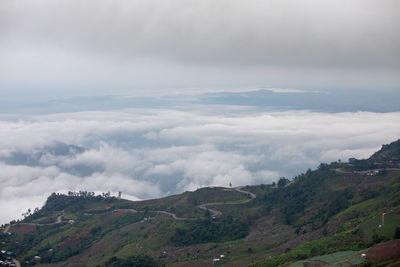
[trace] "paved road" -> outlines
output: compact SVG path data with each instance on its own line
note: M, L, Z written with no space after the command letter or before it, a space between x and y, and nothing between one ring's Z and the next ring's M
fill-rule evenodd
M208 208L208 206L225 205L235 205L247 203L251 201L257 197L254 193L243 190L243 187L237 187L232 189L250 196L250 198L245 200L228 202L221 202L205 203L198 206L201 209L210 211L213 217L217 217L222 215L222 212L218 210ZM20 224L40 226L49 225L53 225L62 223L62 217L65 215L63 211L62 214L57 217L55 222L46 224L34 223L18 223ZM170 212L164 211L154 211L160 213L171 216L174 220L194 220L197 218L185 218L179 217L175 214ZM13 259L13 261L17 267L22 267L17 259ZM141 212L133 209L118 209L123 211L124 210L132 212ZM4 229L3 233L9 232L11 226L9 225ZM145 220L140 221L135 223L140 223L145 222Z
M232 188L235 190L241 193L249 195L251 197L250 199L246 199L241 201L223 202L205 203L198 206L201 209L205 210L209 210L212 214L213 217L217 217L223 214L222 213L222 212L218 210L208 208L208 206L225 205L234 205L247 203L253 200L257 196L253 193L249 192L242 189L244 187L242 186L240 187Z
M127 211L133 213L137 213L138 211L134 209L116 209L112 211L114 212L123 211Z
M3 232L4 234L8 233L9 229L10 229L10 225L6 226Z
M21 267L21 266L20 262L16 259L13 259L11 260L15 263L16 267Z
M38 226L53 225L58 224L64 221L62 221L62 217L65 215L63 214L62 214L57 217L55 222L46 224L36 223L19 223L17 224L30 225Z
M222 212L216 209L212 209L207 206L228 205L235 205L247 203L251 201L257 197L254 193L243 190L243 186L240 187L238 187L231 189L250 196L250 198L245 200L228 202L218 202L206 203L196 206L199 208L203 210L207 210L212 213L211 214L212 217L217 217L222 215ZM179 217L175 214L170 212L164 211L155 211L155 212L164 214L170 216L176 220L194 220L197 218L187 218Z
M383 168L377 169L373 169L361 171L346 171L340 168L335 169L333 170L339 173L342 173L347 174L354 173L365 174L375 171L380 171L384 170L391 171L400 171L400 168L391 168L381 169Z
M245 194L249 194L251 198L252 199L244 200L246 201L239 204L241 204L246 203L256 198L256 195L253 193L248 191L242 190L243 186L238 187L234 188L237 191Z
M36 223L17 223L14 225L31 225L38 226L53 225L58 224L62 222L62 217L65 215L63 214L62 214L57 217L55 222L46 224ZM6 226L6 227L3 232L4 234L8 233L11 227L11 225L10 225Z
M247 191L243 190L243 186L239 186L241 187L232 188L236 191L250 196L250 197L251 198L240 201L224 202L205 203L198 206L200 209L207 210L211 212L213 217L217 217L223 214L222 213L222 212L218 210L208 208L208 206L225 205L233 205L244 204L249 202L256 198L256 196L254 193Z
M207 203L199 205L198 208L205 210L209 210L207 211L211 212L211 216L213 217L217 217L223 214L222 213L222 212L218 210L208 208L207 206L211 206L225 204L227 203L220 202L216 202L214 203Z
M171 216L176 220L193 220L193 218L187 218L179 217L175 214L170 212L164 211L156 211L154 212L165 214Z

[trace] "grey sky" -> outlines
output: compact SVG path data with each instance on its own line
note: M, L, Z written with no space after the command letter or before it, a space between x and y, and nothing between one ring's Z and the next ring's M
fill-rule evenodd
M8 209L0 215L0 224L17 217L26 209L42 205L50 192L67 190L120 191L134 198L152 198L210 185L241 185L273 182L282 176L292 177L323 162L352 157L366 158L382 145L398 139L400 134L400 107L397 100L400 93L400 0L151 0L0 0L0 141L0 200ZM52 153L67 148L74 149L69 153Z
M32 0L3 0L0 7L0 98L14 93L47 94L59 95L128 92L140 94L145 90L170 90L178 88L234 88L246 86L266 86L321 89L328 88L378 89L398 88L400 84L400 2L396 0L334 0L294 0L261 0L245 1L227 0L121 1L91 0L87 1L65 0L56 1Z

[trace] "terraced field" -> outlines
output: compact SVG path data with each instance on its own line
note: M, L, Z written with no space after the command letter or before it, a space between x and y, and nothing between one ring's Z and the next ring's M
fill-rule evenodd
M299 261L289 265L291 267L301 267L308 266L312 267L323 266L340 266L344 267L351 266L362 263L365 260L360 255L366 251L361 249L360 251L346 251L338 252L331 254L315 257L307 260Z

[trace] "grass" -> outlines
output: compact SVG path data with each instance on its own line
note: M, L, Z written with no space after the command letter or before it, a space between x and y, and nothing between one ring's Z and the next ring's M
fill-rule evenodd
M329 265L340 266L351 266L362 263L364 260L360 255L366 250L362 250L358 251L343 251L325 255L321 256L314 257L307 260L298 261L289 265L289 267L294 267L315 266L312 264L320 264L324 262L328 263Z
M54 249L54 253L59 253L60 248L59 244L85 230L91 232L84 244L76 257L78 261L71 263L62 259L56 264L73 266L75 262L83 263L87 261L95 262L92 266L100 265L113 256L128 258L133 255L146 254L166 265L196 266L212 263L212 258L224 253L225 258L217 264L243 266L262 259L273 253L270 249L283 243L288 239L278 240L277 236L269 237L268 233L259 229L267 219L272 228L283 223L279 203L271 208L271 214L266 213L267 201L263 202L264 196L272 195L283 190L260 185L243 188L256 194L258 198L247 203L234 205L215 205L211 208L222 211L222 215L209 223L204 219L205 211L198 209L198 205L205 203L235 203L248 199L247 195L228 188L203 188L193 192L189 192L160 199L137 202L114 199L88 201L81 207L77 201L70 210L59 204L57 211L65 210L64 220L75 220L75 224L62 224L38 227L35 233L31 235L32 239L26 238L24 243L33 245L21 251L21 259L41 254L48 246ZM385 228L378 228L382 212L391 209L400 211L398 200L400 195L394 191L400 186L398 176L390 173L384 177L349 177L355 198L351 198L350 207L331 217L326 217L328 221L327 226L335 226L325 232L325 237L302 244L284 253L258 264L268 266L277 266L290 263L303 265L309 262L320 260L334 264L350 261L355 265L360 260L357 254L369 244L374 234L392 239L395 228L400 225L400 216L388 214L385 221ZM293 211L301 217L293 221L302 223L298 229L312 231L321 225L312 225L312 220L324 207L336 193L325 189L325 184L314 182L315 189L307 199L312 199L307 207ZM207 227L214 224L217 226L236 225L229 233L213 230L221 239L206 239L203 244L197 241L184 246L170 238L182 229L188 231L193 227L198 230L201 226L209 232ZM242 223L257 230L253 233L263 235L261 239L241 238L232 234ZM361 189L372 188L378 183L384 184L389 191L383 191L375 198L363 201ZM331 187L342 189L346 176L329 173L325 180L329 182ZM287 201L299 194L307 194L309 186L306 184L297 191L292 190L279 201ZM156 213L157 210L169 211L180 217L203 219L180 221L164 214ZM116 208L132 208L142 212L134 213L111 213ZM54 222L57 216L49 210L50 215L38 219ZM145 215L153 217L150 223L139 222ZM26 237L16 236L10 237L21 240Z
M66 214L65 214L62 219L65 220L74 220L74 221L78 219L79 218L76 214L70 213Z
M198 205L215 202L239 202L248 199L246 195L231 188L224 188L214 187L212 188L202 188L192 192L186 192L179 195L175 195L159 199L136 202L131 202L130 207L142 211L146 210L151 211L161 210L170 212L175 214L179 217L188 218L198 218L204 216L204 210L198 208Z
M389 239L393 238L396 227L400 227L400 216L396 214L392 213L390 214L386 214L385 217L385 225L384 227L380 227L378 226L382 224L382 216L380 215L375 216L371 219L367 220L360 225L360 229L364 232L365 236L371 240L373 235L376 234L379 236L381 236L385 237Z
M360 216L368 214L370 214L378 209L382 208L384 205L384 201L379 199L370 199L357 204L356 204L341 212L335 215L332 219L343 218L350 218L356 216Z

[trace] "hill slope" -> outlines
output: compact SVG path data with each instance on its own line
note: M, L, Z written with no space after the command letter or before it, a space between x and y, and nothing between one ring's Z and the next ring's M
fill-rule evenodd
M367 160L351 159L349 163L336 162L321 165L315 170L310 170L296 177L288 185L284 179L277 185L262 185L237 188L207 188L159 199L134 202L107 196L97 196L89 192L71 192L67 195L52 194L43 208L26 217L22 222L16 222L4 228L1 237L2 250L13 252L8 257L17 259L23 264L29 265L37 263L52 266L130 266L153 266L166 264L173 266L210 266L214 265L241 266L252 264L270 266L283 265L312 257L346 250L361 251L400 235L400 140L385 146ZM381 228L383 212L386 223Z

